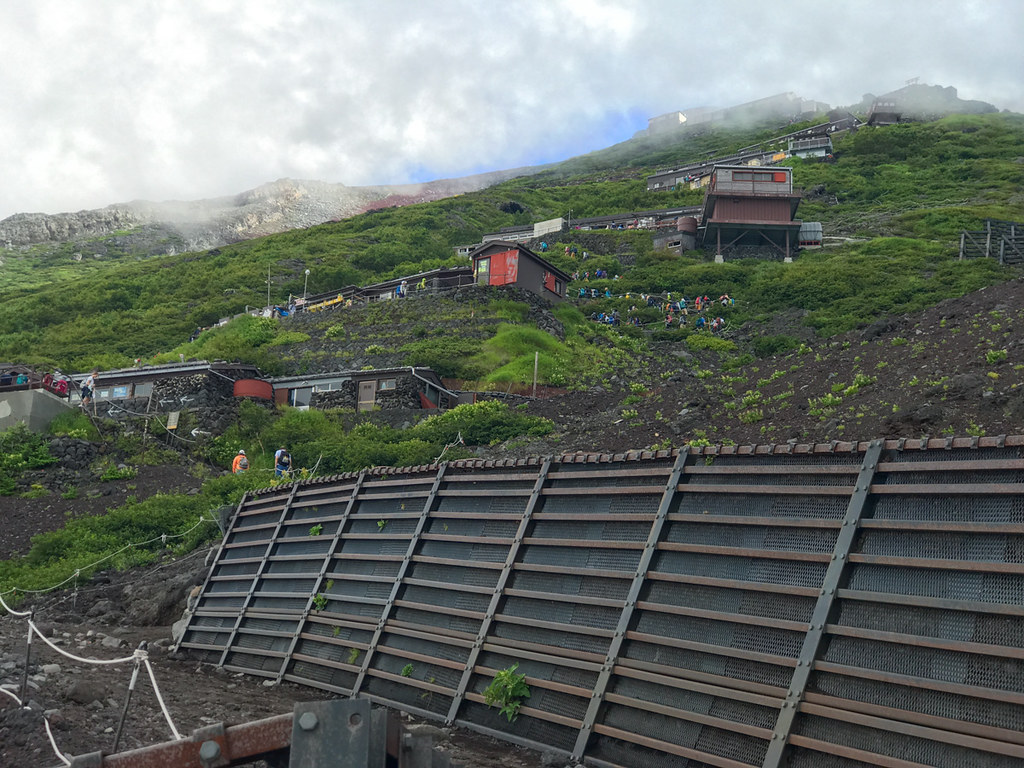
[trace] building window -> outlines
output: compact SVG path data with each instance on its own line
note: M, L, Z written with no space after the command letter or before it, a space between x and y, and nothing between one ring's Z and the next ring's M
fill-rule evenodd
M392 390L396 389L396 379L385 379L379 381L379 390Z
M145 397L151 395L154 386L152 382L145 382L143 383L139 383L134 386L134 397Z
M732 174L732 181L739 181L770 182L775 180L773 172L760 172L734 171Z
M482 258L477 260L476 267L476 283L479 285L489 285L490 281L490 258Z

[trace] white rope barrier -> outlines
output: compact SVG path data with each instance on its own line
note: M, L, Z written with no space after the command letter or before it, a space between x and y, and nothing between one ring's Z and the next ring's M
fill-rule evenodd
M7 690L6 688L0 687L0 692L5 693L16 701L19 706L23 706L22 700L15 694L11 691Z
M106 660L102 659L87 658L77 656L60 648L45 637L31 619L28 623L30 628L45 644L58 653L76 662L96 665L113 666L135 661L139 654L145 654L146 651L136 650L132 656Z
M182 738L175 726L158 687L155 675L148 659L148 654L145 654L142 660L149 675L155 695L165 718L176 741Z
M51 745L56 755L66 766L70 766L72 763L59 749L56 743L51 730L48 718L44 716L43 719L45 729Z
M31 611L17 611L10 607L3 599L2 595L7 593L0 593L0 606L10 615L18 617L25 617L31 615Z

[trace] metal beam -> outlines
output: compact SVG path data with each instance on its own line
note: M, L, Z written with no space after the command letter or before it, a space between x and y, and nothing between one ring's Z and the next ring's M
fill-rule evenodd
M782 705L761 768L781 768L798 708L806 690L814 662L820 650L830 612L833 608L843 573L869 499L871 486L883 447L883 440L874 440L866 451L830 561L825 573L819 596L811 615L810 623L785 700Z
M511 574L521 545L532 522L532 518L542 498L544 485L548 477L552 461L551 457L547 457L540 468L530 497L527 502L502 569L497 579L491 599L466 662L465 668L452 700L446 719L447 724L452 724L455 720L472 676L481 650L503 595L506 585Z
M389 616L404 582L405 576L420 541L421 536L443 480L448 465L446 461L440 465L412 535L406 552L395 576L392 588L363 658L363 663L352 688L351 697L357 697L372 662L375 651L379 643Z
M574 760L581 760L593 731L600 707L604 700L609 682L632 618L642 588L662 534L680 482L684 479L683 470L689 454L688 445L680 449L666 484L643 551L640 557L632 583L628 592L613 636L610 642L606 657L597 678L572 754Z
M291 491L283 507L272 534L269 539L262 559L252 578L249 589L241 606L222 653L216 666L224 666L247 610L255 593L260 580L267 567L273 548L277 544L280 531L290 512L291 506L297 493L300 484L298 481L293 483Z
M360 493L367 474L364 469L359 475L352 489L345 508L338 522L338 526L324 559L314 585L296 627L295 632L283 659L280 671L277 677L277 682L281 682L285 675L299 639L305 627L315 597L319 592L321 585L341 541L343 532Z

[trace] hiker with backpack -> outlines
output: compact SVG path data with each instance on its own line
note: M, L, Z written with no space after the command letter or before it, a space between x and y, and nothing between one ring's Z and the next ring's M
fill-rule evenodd
M232 462L232 470L233 474L239 474L247 471L249 467L249 463L244 449L240 449Z
M291 472L291 458L289 452L283 446L275 452L275 477L281 477Z

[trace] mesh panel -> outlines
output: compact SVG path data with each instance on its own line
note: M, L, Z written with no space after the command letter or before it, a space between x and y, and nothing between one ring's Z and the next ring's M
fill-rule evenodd
M914 647L846 637L832 637L825 660L848 665L949 682L1010 691L1024 691L1024 660L970 654L953 651Z
M848 503L846 497L834 496L823 497L809 496L775 496L767 494L710 494L686 492L685 488L677 497L680 501L675 511L688 514L700 514L742 516L787 517L822 519L839 519L844 516Z
M502 622L499 616L491 626L489 637L493 637L547 645L557 648L594 653L603 655L607 652L609 644L609 638L574 633L567 631L555 630L532 626L527 626Z
M608 629L614 629L617 625L622 608L598 606L515 597L508 597L503 606L502 613L511 616L539 619L549 621Z
M422 556L461 560L504 563L508 553L508 546L497 544L482 544L466 542L435 541L428 540L421 543L419 552Z
M1024 498L1018 495L1003 495L990 497L952 496L932 496L920 499L891 496L879 496L875 503L873 516L880 519L911 520L915 519L949 521L1010 522L1024 522Z
M496 585L500 571L492 569L457 567L429 563L413 562L407 573L407 577L415 579L473 586L480 586L492 588Z
M663 645L629 640L623 647L620 657L728 677L782 687L788 686L793 671L789 668L743 659L736 659L725 656Z
M1024 706L910 686L898 685L826 673L817 675L814 689L829 695L962 721L1009 729L1018 732L1024 731Z
M796 561L782 561L763 558L755 559L724 555L681 552L659 551L655 556L653 570L660 572L796 586L820 587L827 564Z
M804 621L808 622L816 602L815 598L773 593L748 592L740 590L687 584L683 589L679 584L649 580L642 594L641 600L668 605L675 605L720 612Z
M526 545L520 549L520 560L530 564L553 565L569 568L579 568L599 570L636 571L641 552L640 550L587 549L582 547L573 547Z
M480 626L480 620L460 617L442 613L428 612L402 606L396 606L393 610L391 615L394 620L404 622L453 630L475 636Z
M467 702L463 707L460 719L486 727L495 731L513 734L518 737L549 745L554 748L569 751L573 748L578 730L544 721L521 713L514 723L509 723L504 715L500 715L497 708L489 708L482 704ZM534 707L533 697L538 689L533 688L527 706Z
M967 766L982 768L1020 768L1020 759L982 752L943 742L927 740L903 734L899 734L819 717L804 716L796 723L796 731L803 735L829 742L843 744L867 751L940 768L963 768Z
M759 549L804 551L830 554L834 549L838 531L833 529L794 528L719 524L689 523L670 523L664 535L664 541Z
M750 764L761 764L767 745L763 740L715 727L616 704L607 705L604 723L613 727L712 755L729 758Z
M852 568L848 586L852 589L992 603L1013 604L1018 605L1024 603L1024 574L982 573L856 564Z
M509 496L485 495L480 497L450 497L442 496L438 498L433 516L444 520L444 514L458 512L462 513L469 512L481 515L505 513L521 515L524 511L528 497L524 496Z
M574 574L556 574L525 571L514 571L508 587L516 589L571 595L589 596L617 600L624 600L630 588L630 581L623 579L614 579Z
M932 608L924 608L901 605L877 604L855 601L843 601L837 622L842 625L955 640L1024 648L1024 617L981 615L962 611L956 612Z
M575 539L582 541L589 540L636 542L645 542L650 532L650 522L642 519L635 523L631 522L573 521L553 521L543 520L535 522L531 535L536 538Z
M450 707L451 697L426 690L371 676L367 678L363 687L371 694L432 712L438 715L445 715ZM406 662L398 658L381 655L375 658L386 659L385 664L388 668L386 671L399 676ZM419 670L414 663L414 674L417 679L428 679L437 668L432 665L425 665ZM427 674L426 678L420 677Z
M976 534L906 531L884 531L870 530L863 533L861 550L866 554L901 557L914 557L956 560L989 561L1003 562L1012 560L1006 556L1011 550L1021 551L1024 537L996 534Z

